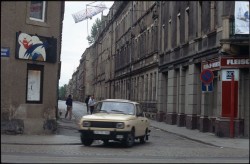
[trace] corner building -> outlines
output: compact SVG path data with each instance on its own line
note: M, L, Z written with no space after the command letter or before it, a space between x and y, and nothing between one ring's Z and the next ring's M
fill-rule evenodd
M61 63L60 59L61 47L62 25L64 10L64 2L56 1L2 1L1 4L1 132L9 132L17 134L40 134L53 132L56 128L56 124L58 97L58 87L60 76L60 71Z

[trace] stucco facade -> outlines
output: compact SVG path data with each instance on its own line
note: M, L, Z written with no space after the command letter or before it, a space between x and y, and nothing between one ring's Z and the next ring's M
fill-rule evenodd
M19 1L11 2L3 1L1 4L1 51L6 49L6 54L1 54L1 126L2 132L11 131L16 133L39 134L55 130L56 126L57 107L58 97L58 84L60 77L60 62L62 25L64 10L64 2L59 2L41 1L44 10L40 10L41 5L35 2L31 4L31 1ZM39 7L39 11L43 11L44 14L41 20L31 19L32 14L37 14ZM21 52L26 52L24 58L20 58ZM42 57L35 58L36 55L45 55ZM25 58L27 54L31 56L29 58ZM20 37L24 35L24 39ZM43 47L39 47L42 43Z

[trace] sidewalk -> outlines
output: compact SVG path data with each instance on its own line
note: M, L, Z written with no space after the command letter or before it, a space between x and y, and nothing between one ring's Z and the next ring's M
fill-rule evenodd
M152 120L150 120L151 124L151 126L157 129L169 132L183 137L186 138L207 144L220 147L224 147L235 148L244 149L248 151L249 151L249 139L237 138L220 138L216 136L212 133L208 133L199 132L199 130L192 130L188 129L185 127L178 127L175 125L169 125L164 122L159 122ZM50 135L7 135L1 134L1 144L30 144L47 145L70 144L81 145L80 137L54 134ZM78 129L77 128L77 126L73 118L71 121L67 120L67 126ZM61 126L65 126L65 121L59 120L58 122L60 127Z
M248 139L242 138L221 138L216 136L215 134L207 132L205 133L201 132L198 130L197 129L193 130L188 129L185 127L178 127L175 125L170 125L163 122L159 122L152 120L151 121L151 126L155 128L175 134L176 134L185 138L186 138L200 142L215 146L222 147L236 148L248 150L249 152L249 137Z
M65 133L72 133L72 129L76 129L74 130L77 131L77 126L75 122L75 119L69 120L60 118L57 122L58 122L58 127L57 134L53 134L35 135L25 135L21 134L15 135L9 135L1 134L1 144L11 144L30 145L81 145L80 136L80 135L81 134L72 136L73 135L65 135ZM68 128L68 132L65 132L61 133L61 131L67 131ZM58 133L59 131L59 135Z

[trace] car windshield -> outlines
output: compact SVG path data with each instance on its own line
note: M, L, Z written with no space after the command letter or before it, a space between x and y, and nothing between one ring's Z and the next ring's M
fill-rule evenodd
M118 102L100 102L100 104L98 104L98 109L99 107L98 111L100 112L111 113L120 113L125 114L134 115L135 112L134 105L130 103Z

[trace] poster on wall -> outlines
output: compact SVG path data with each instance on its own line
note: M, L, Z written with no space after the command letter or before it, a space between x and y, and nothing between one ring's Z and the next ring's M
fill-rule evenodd
M239 69L223 69L222 72L222 81L231 81L232 79L232 75L234 75L234 81L239 81Z
M41 75L41 71L37 70L29 70L28 73L28 79L27 96L27 101L40 101L40 87Z
M30 35L25 33L17 32L16 35L16 57L17 59L21 59L46 62L54 63L56 62L57 50L57 41L55 38L51 37L46 37L35 35Z
M249 1L235 1L235 30L235 34L249 34Z

